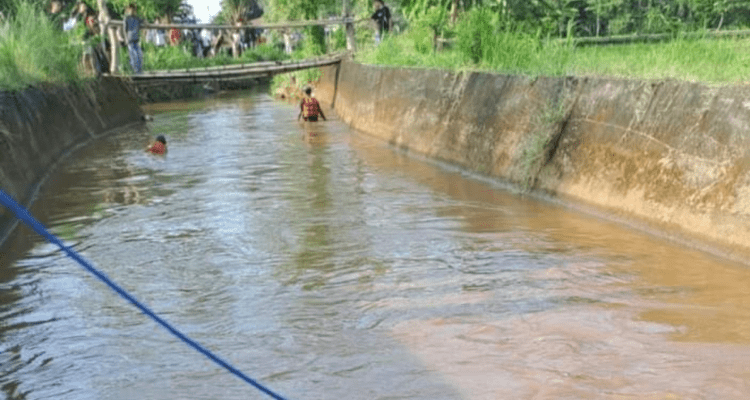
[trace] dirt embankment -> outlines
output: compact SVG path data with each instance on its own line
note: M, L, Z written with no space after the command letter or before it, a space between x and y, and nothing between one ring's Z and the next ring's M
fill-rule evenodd
M58 86L33 88L16 92L0 92L0 188L23 204L27 204L32 200L38 185L58 160L73 149L112 129L142 120L143 115L134 92L129 86L117 79L103 79L97 82L82 84L78 86ZM0 206L0 244L12 229L14 220L6 209Z
M640 225L700 247L745 260L750 251L750 86L717 87L694 83L671 81L643 81L565 77L530 77L367 66L346 62L327 68L316 92L321 100L331 105L342 119L356 129L378 137L404 149L507 181L523 190L544 195L606 215L617 220Z

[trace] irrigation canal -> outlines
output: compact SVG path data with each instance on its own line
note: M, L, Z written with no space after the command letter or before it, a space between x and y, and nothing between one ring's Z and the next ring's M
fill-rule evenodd
M750 269L555 206L522 197L457 171L412 158L357 133L335 119L308 128L296 122L297 108L256 91L201 101L157 104L148 109L156 118L146 126L109 136L83 149L51 176L31 212L120 284L183 331L248 374L291 399L738 399L750 396ZM43 240L22 227L9 239L0 259L0 398L20 399L262 399L263 395L183 345ZM142 151L157 133L167 135L169 151L164 158Z

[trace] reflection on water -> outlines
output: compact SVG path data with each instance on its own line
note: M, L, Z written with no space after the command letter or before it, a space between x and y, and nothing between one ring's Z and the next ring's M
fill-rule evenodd
M141 128L108 137L86 148L51 178L32 211L57 233L123 286L184 331L244 371L293 399L589 399L746 398L750 393L750 297L750 270L564 209L517 196L454 171L408 157L349 130L342 122L297 123L295 105L277 103L257 92L203 101L152 105L154 121ZM243 399L263 396L178 342L36 236L21 228L3 249L0 261L0 391L9 399L65 398L70 399ZM164 158L144 153L145 145L157 134L167 135L170 151Z

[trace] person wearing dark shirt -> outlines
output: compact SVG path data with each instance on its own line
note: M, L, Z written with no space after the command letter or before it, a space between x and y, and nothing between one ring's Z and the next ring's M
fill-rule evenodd
M156 139L146 150L154 154L162 155L166 153L166 140L164 136L163 135L159 135Z
M126 16L123 22L130 60L131 67L136 74L141 73L142 69L143 56L139 41L140 41L140 33L141 25L143 22L141 18L137 16L137 6L132 2L126 9Z
M375 38L376 44L380 43L382 36L391 30L392 24L391 14L389 9L382 0L375 0L374 3L375 11L370 18L375 22L376 26L376 33Z
M297 118L303 117L305 121L313 122L317 122L319 116L326 120L326 118L321 108L319 103L316 98L311 97L312 89L308 87L305 90L305 96L302 100L300 104L300 113Z

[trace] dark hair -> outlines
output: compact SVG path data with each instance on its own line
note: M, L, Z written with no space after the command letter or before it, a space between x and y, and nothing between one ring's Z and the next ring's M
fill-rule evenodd
M305 93L308 95L311 95L312 91L312 88L308 87L305 89Z
M156 141L160 142L166 145L166 140L164 136L163 135L159 135L156 137Z

